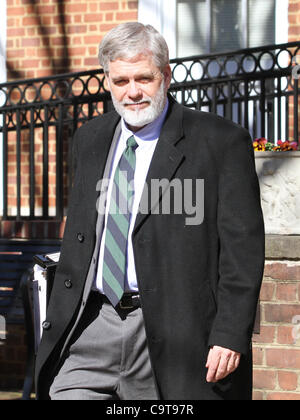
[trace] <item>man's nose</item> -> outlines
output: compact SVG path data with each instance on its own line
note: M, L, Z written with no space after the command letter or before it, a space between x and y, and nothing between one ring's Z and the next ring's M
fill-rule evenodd
M134 81L133 81L129 84L128 95L131 98L138 98L142 96L142 92L140 88L136 82Z

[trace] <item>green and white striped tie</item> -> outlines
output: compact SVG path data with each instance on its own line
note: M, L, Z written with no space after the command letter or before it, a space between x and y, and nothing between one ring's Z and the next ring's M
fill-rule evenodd
M115 172L112 192L107 220L103 264L103 291L114 307L118 304L124 292L125 283L127 271L127 259L128 235L131 216L134 193L134 175L136 163L136 158L135 151L138 146L133 135L127 141L127 146L121 157Z

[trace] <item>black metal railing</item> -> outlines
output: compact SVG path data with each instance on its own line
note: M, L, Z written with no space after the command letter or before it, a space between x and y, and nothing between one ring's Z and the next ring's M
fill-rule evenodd
M50 77L13 82L0 85L0 122L2 116L2 123L0 129L3 135L3 219L53 219L62 220L71 183L71 143L74 132L79 125L96 116L106 112L111 108L110 94L103 88L104 76L101 69L96 71L67 74ZM51 203L51 190L56 204ZM15 182L15 189L11 188ZM27 199L24 197L24 189Z
M298 142L298 102L299 90L298 81L299 77L297 73L300 62L299 48L300 42L240 50L230 53L214 54L198 57L190 57L173 60L173 83L171 89L178 101L187 106L216 113L232 120L248 129L253 137L265 137L274 142L280 139L292 139Z
M62 219L66 205L71 182L70 170L72 137L77 127L88 120L112 109L110 94L105 88L104 72L100 69L93 71L67 74L44 78L11 82L0 85L0 134L3 138L3 219ZM178 101L189 107L200 110L213 112L237 122L249 130L253 137L265 137L272 141L287 139L298 141L298 98L299 94L297 58L300 46L300 42L255 48L226 53L190 57L171 60L173 78L170 91Z

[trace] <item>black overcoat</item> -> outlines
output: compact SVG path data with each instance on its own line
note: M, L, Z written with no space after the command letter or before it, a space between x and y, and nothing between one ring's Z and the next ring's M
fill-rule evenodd
M209 113L191 110L170 100L169 110L153 157L146 182L149 188L152 180L163 180L158 197L160 201L170 192L171 206L163 211L159 202L148 199L148 210L138 215L133 235L134 256L150 355L160 399L188 399L192 400L211 399L251 399L252 371L251 340L264 263L264 227L252 144L248 132L230 121ZM82 301L82 295L95 244L97 190L98 182L102 177L113 134L120 117L113 111L90 121L78 130L74 138L75 178L70 200L61 256L48 309L46 326L38 352L36 367L36 387L38 399L46 399L64 341L74 322ZM240 368L217 384L207 384L205 365L210 345L219 345L242 353ZM204 180L203 220L197 225L192 223L190 207L183 202L181 215L178 209L178 196L175 204L174 179L193 188L192 195L195 205L201 196L196 180Z

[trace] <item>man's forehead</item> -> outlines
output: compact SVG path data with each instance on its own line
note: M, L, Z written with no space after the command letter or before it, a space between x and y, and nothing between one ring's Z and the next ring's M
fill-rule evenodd
M136 63L140 61L149 61L154 62L153 58L154 58L152 53L147 51L144 51L146 52L136 54L136 55L129 56L123 55L125 56L116 57L110 62L119 61L124 61L130 63Z
M109 63L109 72L113 71L113 73L121 73L129 71L131 72L134 71L138 72L143 71L147 71L153 73L160 71L154 62L153 56L149 54L145 55L141 54L131 58L125 58L121 57L117 58Z

